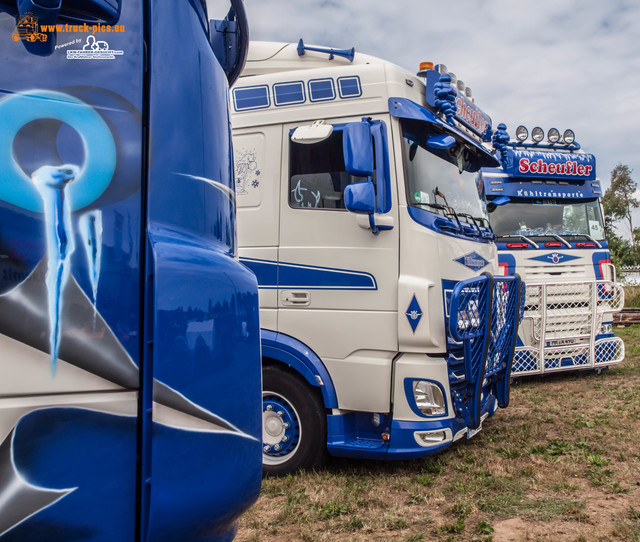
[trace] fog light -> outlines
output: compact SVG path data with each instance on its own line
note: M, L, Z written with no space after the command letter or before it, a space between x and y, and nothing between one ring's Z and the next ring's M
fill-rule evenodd
M544 137L544 132L542 128L540 127L534 127L532 131L532 138L534 142L539 143Z
M522 125L521 125L516 128L516 139L521 142L525 141L529 135L526 127Z
M416 405L423 414L430 416L439 416L446 414L446 405L442 390L436 383L428 381L418 380L413 383L413 392Z
M417 443L422 446L430 446L439 444L447 440L447 432L444 430L440 430L438 431L418 431L414 433L414 437Z
M610 323L602 324L602 325L600 329L600 333L598 334L612 334L613 332L612 324Z

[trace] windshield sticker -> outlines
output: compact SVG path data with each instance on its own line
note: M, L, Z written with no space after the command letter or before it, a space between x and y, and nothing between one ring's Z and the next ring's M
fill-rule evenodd
M430 198L428 193L426 192L420 191L416 191L414 195L414 199L416 203L423 204L430 204Z
M468 268L474 271L478 271L486 266L490 263L480 255L475 252L472 252L453 261L455 261Z

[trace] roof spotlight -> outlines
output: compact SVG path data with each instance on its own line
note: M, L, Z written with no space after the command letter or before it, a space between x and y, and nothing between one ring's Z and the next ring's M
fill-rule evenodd
M544 136L544 132L542 128L540 127L534 127L532 131L532 138L535 143L538 143L543 140Z
M454 72L449 72L449 74L451 78L451 85L455 87L457 87L457 77Z
M449 72L445 64L437 64L435 67L435 69L441 74Z
M547 133L547 141L552 144L553 144L557 143L560 139L560 135L559 131L555 128L550 128Z
M575 140L575 136L574 132L570 129L566 129L568 130L565 130L562 137L562 141L566 144L572 144Z
M523 125L521 125L516 128L515 134L518 141L523 142L527 139L529 134L527 128Z
M457 83L457 89L462 92L464 92L465 86L464 82L462 80L458 80Z
M466 87L465 90L465 95L467 98L471 98L472 96L472 90L468 87Z

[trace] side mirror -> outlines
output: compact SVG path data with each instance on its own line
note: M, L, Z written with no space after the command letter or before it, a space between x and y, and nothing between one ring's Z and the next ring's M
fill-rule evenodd
M502 206L507 204L511 201L509 197L505 196L500 196L488 202L487 207L488 212L493 212L498 206Z
M426 142L427 146L436 149L449 149L453 147L455 143L455 138L449 135L443 134L439 134L429 138Z
M240 75L245 66L249 44L249 33L247 16L242 0L231 0L231 7L224 20L210 20L210 40L213 50L228 78L229 86L233 85Z
M365 182L353 183L345 187L344 194L344 199L345 207L351 212L365 214L373 214L375 210L376 201L374 185L370 180Z
M344 128L343 133L343 151L346 171L351 175L367 177L373 175L374 163L371 129L369 124L365 122L348 123Z
M317 121L310 125L300 126L295 129L291 135L291 141L302 144L314 144L325 140L333 133L333 126L330 124L324 124L324 121Z

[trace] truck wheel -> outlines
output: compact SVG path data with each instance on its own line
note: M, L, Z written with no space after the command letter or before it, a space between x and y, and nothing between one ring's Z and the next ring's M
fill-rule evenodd
M280 476L302 469L311 469L321 466L326 457L326 417L323 405L316 391L298 376L274 366L265 366L263 370L263 469L265 475Z

